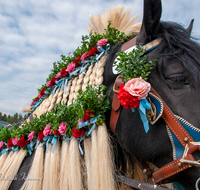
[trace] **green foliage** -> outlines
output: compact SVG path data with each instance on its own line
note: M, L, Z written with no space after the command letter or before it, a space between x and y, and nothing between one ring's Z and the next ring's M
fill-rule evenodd
M61 55L61 60L53 63L53 68L51 71L51 72L46 80L46 82L50 81L53 77L54 76L58 73L64 68L68 66L69 63L73 62L73 60L77 57L82 55L86 52L89 52L93 47L97 46L97 42L102 39L108 39L108 43L109 43L111 47L116 44L123 41L127 41L135 36L136 35L132 34L128 36L123 32L121 32L118 30L112 27L111 26L111 22L109 22L109 23L103 34L92 33L92 30L89 34L89 35L82 36L81 46L77 47L72 53L70 52L67 56L63 55ZM41 92L42 86L39 90L38 88L38 92ZM45 86L44 84L43 87Z
M126 53L121 51L122 52L120 52L116 54L120 57L116 59L119 60L119 64L117 66L116 61L114 64L116 65L116 69L118 72L122 72L120 74L120 76L122 76L125 82L126 82L132 79L133 78L137 78L141 77L145 80L147 80L150 73L150 71L156 64L156 60L152 61L147 61L147 55L143 54L145 50L140 47L142 46L137 46L137 49L133 49L132 51L127 54Z
M52 112L42 114L39 119L35 114L36 117L30 122L23 124L21 128L16 124L12 129L1 128L0 137L0 141L8 142L8 140L18 136L18 141L22 135L27 139L28 135L33 131L37 134L49 124L53 132L58 129L59 125L63 121L67 123L67 132L65 136L72 136L72 129L74 126L78 126L78 119L83 119L86 110L96 113L90 116L91 118L100 115L102 116L98 118L97 124L105 120L105 113L110 107L110 103L107 98L108 94L104 94L106 89L105 85L94 86L96 85L88 85L86 91L84 92L80 90L78 91L78 95L76 100L72 104L68 106L64 104L57 104ZM84 128L87 129L91 127L91 126Z
M93 86L90 86L88 85L85 92L84 93L81 89L77 92L79 93L77 97L76 103L82 105L80 110L79 112L80 116L83 116L84 114L84 110L88 109L91 112L95 112L97 116L98 115L102 115L102 119L105 120L105 119L104 115L106 111L110 109L110 103L108 99L105 98L109 95L107 93L105 94L102 93L105 92L106 88L107 87L103 85L99 85L98 87L94 85L95 89L94 87L92 91L91 88Z

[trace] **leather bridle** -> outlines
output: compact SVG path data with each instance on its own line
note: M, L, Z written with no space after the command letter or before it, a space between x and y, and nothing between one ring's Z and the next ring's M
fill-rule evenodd
M172 176L184 170L193 166L200 165L199 161L196 161L192 154L196 151L200 149L200 144L196 142L179 121L164 101L154 89L152 87L151 92L154 96L155 96L162 102L163 106L163 110L162 117L166 124L167 125L178 140L185 149L184 155L181 157L175 160L153 172L151 170L147 163L143 162L140 161L135 158L133 159L136 159L138 164L143 171L143 172L147 174L148 177L152 177L154 181L156 184L167 183L172 182L168 180ZM120 85L124 83L123 79L119 77L118 76L113 87L114 94L113 97L111 114L110 123L110 128L113 133L115 133L115 130L116 126L122 107L117 96L118 88L119 90ZM130 44L126 44L122 47L122 51L123 50L130 47L130 46L134 46L136 43L136 39L135 39L128 43ZM144 47L150 49L154 44L155 46L155 42L154 40L153 44L148 44L149 47ZM148 189L157 189L152 187ZM119 179L118 177L118 181L120 181ZM128 180L127 178L125 181ZM125 179L124 176L123 179ZM123 181L122 179L121 182Z

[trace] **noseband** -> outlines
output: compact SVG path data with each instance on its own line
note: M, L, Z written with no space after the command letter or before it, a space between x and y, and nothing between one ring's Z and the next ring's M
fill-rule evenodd
M188 132L185 128L184 124L178 116L177 118L167 105L162 99L156 91L152 87L151 92L155 97L159 99L163 106L162 115L161 113L163 119L173 135L179 144L185 149L183 155L166 165L153 172L151 170L147 163L142 162L136 159L138 164L144 173L146 173L148 177L152 177L156 184L173 182L168 179L172 176L184 170L193 166L200 166L200 162L195 160L192 154L196 151L200 149L200 143L195 141L193 137L192 138L193 132ZM120 104L117 94L119 87L125 82L118 76L113 87L114 94L112 104L111 116L110 121L110 128L114 134L116 126L122 106ZM143 47L149 51L156 47L162 40L157 40L150 42ZM121 49L123 51L136 45L136 37L123 45ZM198 136L200 131L196 130ZM118 180L118 181L122 182L122 179ZM152 187L148 189L153 189Z

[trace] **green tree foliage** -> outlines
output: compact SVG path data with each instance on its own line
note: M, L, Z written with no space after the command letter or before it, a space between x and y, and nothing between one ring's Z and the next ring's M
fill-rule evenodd
M0 121L4 121L10 123L11 124L15 122L18 122L22 120L28 116L26 115L22 116L22 114L15 113L12 117L9 113L8 115L4 113L4 115L1 111L0 113Z

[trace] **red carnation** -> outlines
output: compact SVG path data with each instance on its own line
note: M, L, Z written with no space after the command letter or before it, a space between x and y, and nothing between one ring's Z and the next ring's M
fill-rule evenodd
M35 102L39 100L39 97L38 97L33 101Z
M95 53L99 53L99 50L98 52L97 47L93 47L88 53L90 54L88 55L92 55L91 56L95 54Z
M74 64L75 62L75 67L79 66L79 65L81 62L81 56L79 56L75 58L73 62Z
M84 121L85 121L89 120L90 123L90 119L91 117L90 116L92 115L90 114L96 115L96 113L92 112L91 112L87 109L85 112L84 117Z
M85 134L84 128L79 128L81 129L76 130L76 126L75 125L72 129L73 135L75 138L80 138L81 136Z
M119 89L118 92L117 97L118 95L119 101L121 104L125 109L130 109L130 111L132 107L134 108L138 108L140 103L140 100L136 97L132 96L130 93L126 92L124 88L125 84L122 84Z
M58 130L55 130L54 133L54 135L60 136L61 135Z
M43 135L43 130L41 130L38 134L38 139L43 142L44 134Z
M39 99L40 98L44 95L46 89L45 88L44 86L41 91L38 95Z
M67 72L66 71L67 67L63 68L61 71L61 75L62 77L66 76Z
M7 147L10 148L13 146L12 140L10 138L7 143Z
M25 136L21 136L19 141L17 143L18 146L22 148L26 147L28 143L28 140L25 140L24 137Z
M54 77L48 82L47 83L46 85L49 87L52 87L56 84L54 83L58 80Z

